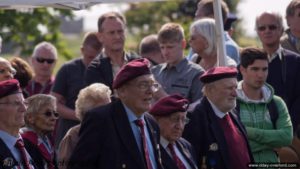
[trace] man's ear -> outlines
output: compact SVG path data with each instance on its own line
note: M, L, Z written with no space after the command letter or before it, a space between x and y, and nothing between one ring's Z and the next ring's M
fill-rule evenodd
M244 72L245 74L246 68L244 68L241 64L239 67L239 70L243 77Z

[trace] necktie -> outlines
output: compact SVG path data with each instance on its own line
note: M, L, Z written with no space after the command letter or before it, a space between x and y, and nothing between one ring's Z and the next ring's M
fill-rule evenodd
M149 155L149 153L146 140L144 129L144 122L140 119L136 120L135 119L135 124L140 128L141 140L142 138L143 153L145 158L147 169L151 169L154 167L152 167Z
M18 139L15 145L16 148L20 151L22 160L23 161L22 165L23 165L25 169L31 169L30 166L28 158L26 154L26 152L23 141L21 140L23 139Z
M171 153L173 159L176 163L179 169L186 169L186 168L183 163L176 154L174 148L173 144L169 143L168 146L169 149Z
M222 119L225 138L229 149L229 157L232 168L246 169L247 167L248 169L247 165L250 161L250 158L248 154L248 150L246 142L242 135L236 127L231 118L229 114L226 114L224 118Z

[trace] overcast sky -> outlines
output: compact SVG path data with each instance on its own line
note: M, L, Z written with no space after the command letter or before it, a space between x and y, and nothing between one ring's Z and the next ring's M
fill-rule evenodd
M237 12L238 18L242 20L242 26L247 30L246 34L252 36L256 36L256 34L254 30L254 26L255 18L258 14L264 11L276 11L282 14L283 18L285 15L285 11L286 7L291 0L240 0L240 2L237 8L238 14ZM113 4L100 4L102 5L97 5L92 7L90 10L85 10L77 11L76 10L75 15L80 17L84 17L85 21L84 22L84 29L90 31L96 31L97 29L97 19L102 13L113 10L114 11L119 11L123 9L127 5L117 4L119 5Z

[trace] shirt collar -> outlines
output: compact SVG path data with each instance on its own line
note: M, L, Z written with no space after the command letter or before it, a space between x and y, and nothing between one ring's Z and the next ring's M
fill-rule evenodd
M18 137L13 136L9 134L6 132L0 130L0 137L4 142L10 150L15 146L16 142L20 137L21 139L21 137L18 133Z
M213 111L214 111L215 115L222 119L227 113L228 115L228 112L225 113L220 111L216 106L215 104L214 104L207 98L212 107Z
M143 120L144 124L145 122L144 117L144 113L141 117L137 117L130 108L129 108L123 103L122 103L124 107L128 118L130 123L134 123L135 120L139 119Z
M178 72L181 72L184 68L187 63L185 62L188 62L187 59L183 58L177 65L171 67L176 68L174 69ZM167 69L168 68L168 64L166 63L164 63L162 67L163 69Z
M279 56L279 59L282 60L282 48L280 45L279 47L273 54L272 53L270 58L269 56L269 62L271 62L273 60L278 56Z
M160 143L163 148L167 149L167 147L170 142L165 139L165 138L161 136L160 139Z

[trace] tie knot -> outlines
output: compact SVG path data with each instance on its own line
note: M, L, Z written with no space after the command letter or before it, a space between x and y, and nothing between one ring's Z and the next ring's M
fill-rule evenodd
M135 119L135 124L140 127L144 127L144 123L142 119L137 119L136 121Z
M23 148L24 147L24 143L22 139L18 139L16 142L15 146L17 146L19 148Z
M168 147L171 151L174 151L174 148L172 143L170 143L169 142Z

